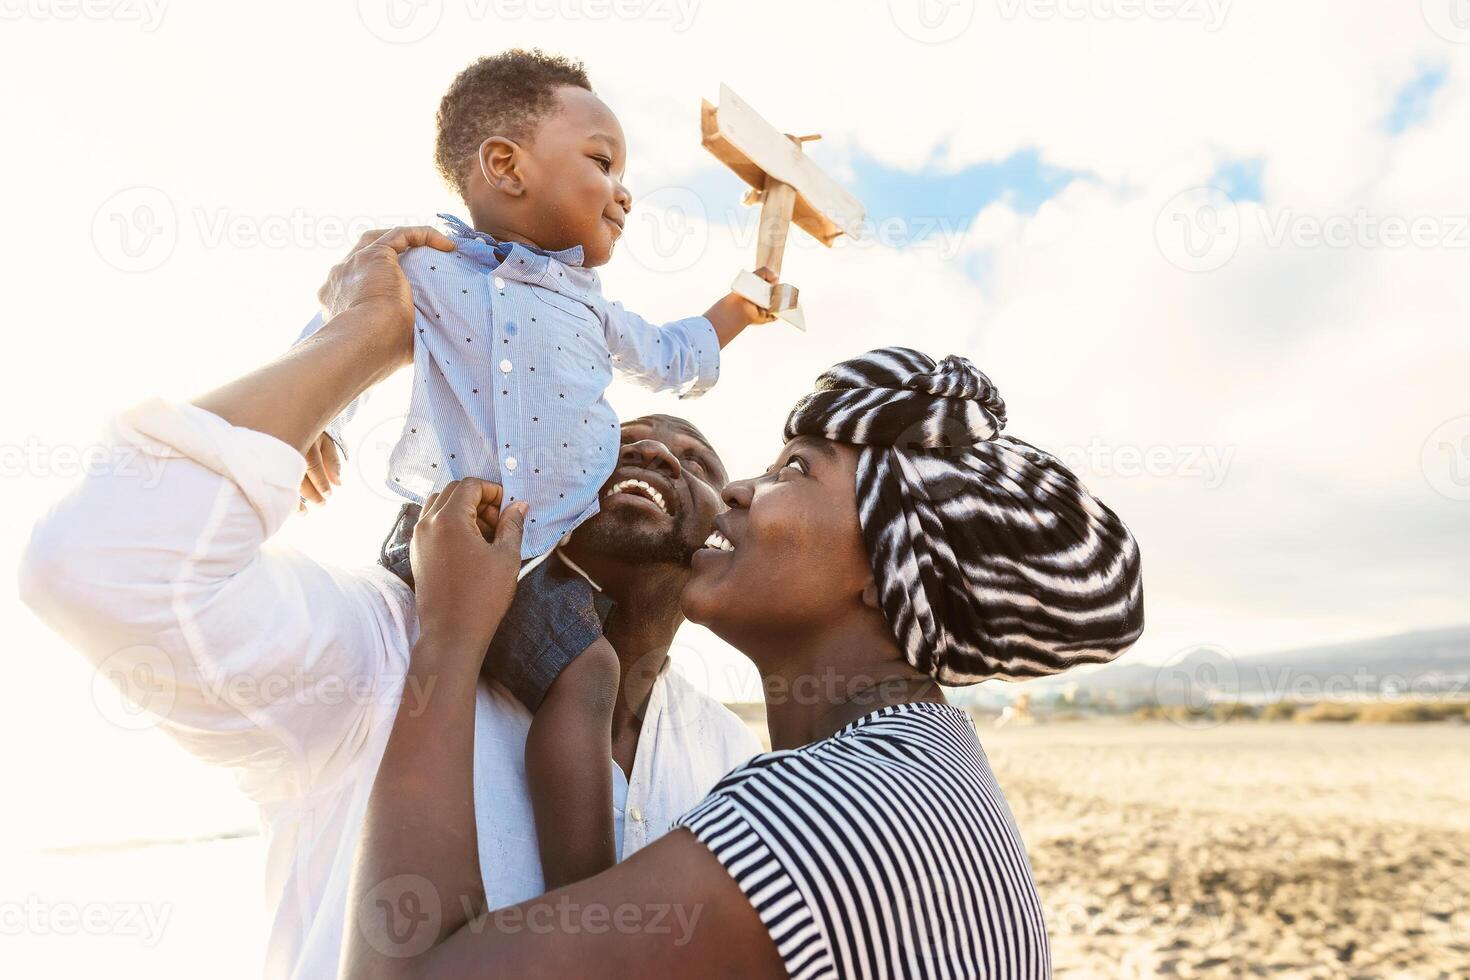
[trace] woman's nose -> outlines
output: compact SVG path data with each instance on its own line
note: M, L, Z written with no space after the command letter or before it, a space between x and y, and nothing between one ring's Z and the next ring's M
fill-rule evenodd
M753 490L752 482L747 480L729 482L721 491L721 500L732 509L748 509L752 498Z
M619 461L621 465L634 465L667 474L671 479L678 480L682 474L682 468L678 460L665 444L660 441L652 439L644 439L624 444L620 450Z

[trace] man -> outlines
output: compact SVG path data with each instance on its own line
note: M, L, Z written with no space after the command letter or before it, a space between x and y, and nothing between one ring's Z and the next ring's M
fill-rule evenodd
M334 273L322 295L330 320L322 330L272 363L185 406L150 401L118 417L113 437L121 451L153 455L158 466L89 477L38 524L20 569L23 599L111 677L138 683L165 730L201 760L235 769L268 832L267 888L275 909L265 972L271 977L325 977L337 974L348 885L369 791L401 698L422 705L434 692L403 683L418 624L411 590L387 568L345 571L263 545L298 505L307 452L343 406L412 358L413 305L397 254L421 244L449 251L454 244L429 228L371 234ZM695 428L680 420L657 415L624 424L620 460L605 490L632 479L660 489L668 510L626 492L574 534L555 559L586 576L616 604L605 630L623 666L613 726L614 817L620 859L647 844L759 745L737 718L668 669L667 652L681 620L678 603L689 556L710 532L726 473L717 455ZM501 907L542 893L542 877L523 761L529 714L502 686L485 677L476 704L474 785L480 866L488 902Z

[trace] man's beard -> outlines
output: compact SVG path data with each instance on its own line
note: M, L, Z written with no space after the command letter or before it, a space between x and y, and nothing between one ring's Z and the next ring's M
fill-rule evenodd
M635 518L603 511L579 527L574 534L576 545L598 555L632 564L673 564L687 569L697 548L688 543L681 518L665 529L652 528Z

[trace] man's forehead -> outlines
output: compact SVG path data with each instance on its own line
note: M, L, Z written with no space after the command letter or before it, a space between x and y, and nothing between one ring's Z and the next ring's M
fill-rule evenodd
M660 414L643 416L625 421L622 425L623 429L636 431L649 430L660 433L678 433L698 441L713 452L715 451L711 442L696 426L682 418Z
M723 470L724 464L718 452L705 434L687 420L674 416L655 414L628 420L622 423L622 429L625 435L636 436L647 433L666 442L691 441L703 447L712 458Z

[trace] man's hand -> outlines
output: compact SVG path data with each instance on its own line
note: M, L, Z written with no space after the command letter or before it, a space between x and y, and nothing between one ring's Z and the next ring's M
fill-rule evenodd
M307 501L322 506L331 493L332 486L341 486L341 462L336 443L324 432L306 453L307 468L300 489L301 504L299 510L305 513Z
M454 241L427 225L368 231L348 256L333 268L318 293L325 319L329 321L348 310L369 310L380 314L365 319L383 327L385 341L402 347L401 358L404 364L412 360L414 305L409 283L399 264L398 255L412 247L427 246L446 252L456 248Z
M501 512L502 486L471 478L455 481L427 499L415 528L410 551L421 633L483 657L515 593L527 504L521 501Z

